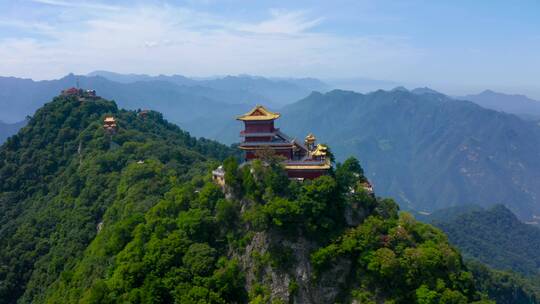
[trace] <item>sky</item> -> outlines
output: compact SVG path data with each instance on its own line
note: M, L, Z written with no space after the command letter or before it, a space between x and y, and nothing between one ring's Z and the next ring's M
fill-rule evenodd
M85 74L95 70L107 70L121 73L176 74L198 77L246 74L274 77L315 77L325 80L366 78L392 81L411 86L427 86L452 94L466 94L489 88L509 93L523 93L540 100L540 1L501 1L495 0L455 1L388 1L384 0L284 1L222 0L150 1L0 0L0 75L30 78L38 80L59 78L69 73Z

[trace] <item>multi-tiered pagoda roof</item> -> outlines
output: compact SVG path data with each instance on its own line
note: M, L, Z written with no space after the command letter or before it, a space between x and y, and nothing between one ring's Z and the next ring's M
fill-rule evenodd
M273 112L260 105L245 114L237 117L236 119L244 122L244 129L240 134L243 140L239 147L245 151L245 161L248 162L254 159L258 158L258 151L265 150L272 150L275 154L284 157L284 165L290 178L296 178L300 179L309 178L315 178L324 174L331 168L330 160L327 156L327 147L320 144L316 144L316 139L314 135L310 133L303 142L289 136L282 132L279 128L275 128L274 121L280 117L279 113Z
M271 112L261 105L258 105L250 111L243 115L238 116L236 120L247 121L265 121L278 119L281 115L279 113Z

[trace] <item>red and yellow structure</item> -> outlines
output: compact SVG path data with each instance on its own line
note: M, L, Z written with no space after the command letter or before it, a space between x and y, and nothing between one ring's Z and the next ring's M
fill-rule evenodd
M326 146L320 144L316 144L316 139L314 135L310 134L301 142L284 134L281 130L275 127L275 121L280 117L279 113L271 112L260 104L245 114L237 117L237 120L244 122L244 130L240 131L240 135L243 139L239 148L245 151L245 161L248 162L259 157L259 151L270 150L276 155L284 157L284 166L290 179L313 179L318 177L327 173L331 166L330 158L328 156L328 150Z

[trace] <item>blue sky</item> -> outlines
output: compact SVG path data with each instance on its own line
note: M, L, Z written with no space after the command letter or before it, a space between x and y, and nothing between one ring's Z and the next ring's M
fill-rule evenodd
M412 86L429 86L453 94L462 94L488 88L511 93L524 93L540 99L540 1L282 1L196 0L188 1L134 1L0 0L0 75L45 79L58 78L70 72L83 74L100 69L126 73L177 74L200 76L235 74L254 74L263 76L337 78L368 78L394 81Z

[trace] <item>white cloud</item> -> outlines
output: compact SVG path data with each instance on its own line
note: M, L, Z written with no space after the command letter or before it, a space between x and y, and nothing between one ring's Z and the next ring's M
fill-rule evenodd
M62 76L69 72L84 73L99 69L118 71L156 74L163 73L178 73L194 76L246 73L273 76L310 76L321 77L367 75L380 78L394 78L396 73L404 73L418 61L421 51L410 46L408 40L401 37L354 36L350 37L339 36L315 31L316 27L325 20L311 16L305 11L294 11L272 10L267 19L254 22L240 22L217 16L168 5L154 6L112 7L82 2L75 3L53 0L34 0L51 5L55 5L68 10L70 14L82 14L78 25L57 23L40 29L47 32L48 39L18 39L0 40L0 74L21 76L42 79ZM92 7L103 10L98 14L75 8Z
M51 0L30 0L33 2L47 5L64 7L84 9L112 10L113 11L122 9L120 7L111 5L96 3L97 2L75 1L71 1Z
M29 31L32 32L42 32L40 33L51 31L53 30L53 27L49 24L41 22L27 22L19 20L9 19L0 19L0 27L11 27Z
M249 32L265 34L299 34L316 26L323 20L322 18L310 19L307 18L304 12L298 11L294 11L292 12L288 11L272 10L271 13L272 18L255 24L250 24L240 25L238 28Z

